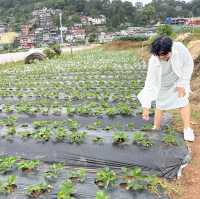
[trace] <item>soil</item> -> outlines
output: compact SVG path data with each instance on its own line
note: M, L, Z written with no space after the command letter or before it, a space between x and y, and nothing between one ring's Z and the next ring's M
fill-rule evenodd
M145 42L137 41L138 42L130 41L113 41L113 42L105 44L103 46L105 50L125 50L130 49L141 48L147 46L148 42L144 41Z
M189 42L187 46L188 46L188 48L191 53L194 60L197 59L200 54L200 47L199 49L200 44L200 40L197 40Z
M194 143L188 143L188 145L192 152L192 160L190 164L183 170L183 174L182 177L174 182L175 187L179 188L178 194L176 194L172 195L172 199L199 199L200 197L200 144L200 103L199 105L200 99L200 77L196 77L196 78L192 80L192 87L193 93L190 100L192 113L192 119L191 123L195 133L196 137L196 139ZM174 126L180 131L181 131L182 124L180 118L180 117L175 114L174 116L175 118Z

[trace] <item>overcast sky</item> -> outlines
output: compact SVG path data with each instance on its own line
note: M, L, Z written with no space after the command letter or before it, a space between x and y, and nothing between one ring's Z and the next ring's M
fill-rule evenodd
M133 3L134 5L135 3L135 2L139 1L145 4L146 3L148 3L152 1L150 0L122 0L125 1L129 1ZM186 0L184 1L189 2L191 0Z

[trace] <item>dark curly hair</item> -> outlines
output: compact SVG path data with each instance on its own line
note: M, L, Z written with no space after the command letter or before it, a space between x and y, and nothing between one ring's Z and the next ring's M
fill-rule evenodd
M154 55L156 56L165 55L172 51L172 46L173 42L172 39L166 36L161 36L157 38L152 42L151 47L151 48L150 52Z

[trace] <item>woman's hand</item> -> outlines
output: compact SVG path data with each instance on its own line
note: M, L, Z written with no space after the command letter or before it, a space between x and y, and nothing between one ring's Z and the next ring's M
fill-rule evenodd
M149 120L149 108L143 108L143 112L142 116L144 120Z
M185 90L185 88L183 87L176 87L176 89L178 93L178 97L184 97L186 95Z

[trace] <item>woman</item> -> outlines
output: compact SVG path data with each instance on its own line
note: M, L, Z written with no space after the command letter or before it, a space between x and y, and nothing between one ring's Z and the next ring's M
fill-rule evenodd
M149 60L148 69L147 75L144 87L137 97L142 105L143 109L143 119L148 120L149 118L149 110L152 101L156 100L156 106L154 122L154 129L160 129L161 120L162 116L162 111L164 110L179 109L184 125L183 134L184 132L184 139L188 141L194 141L195 137L193 131L190 126L190 107L188 98L191 91L190 86L190 82L194 66L193 60L188 50L182 43L178 42L174 42L168 37L161 36L154 41L151 46L151 52L152 56Z

